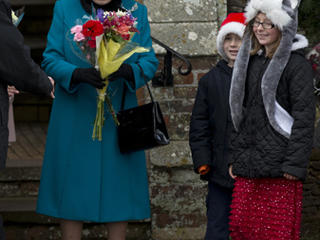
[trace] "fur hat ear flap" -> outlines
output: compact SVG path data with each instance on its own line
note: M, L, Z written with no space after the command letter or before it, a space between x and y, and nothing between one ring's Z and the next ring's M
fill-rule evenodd
M229 103L232 121L234 126L236 130L239 130L240 123L242 119L243 113L242 114L243 109L242 109L245 91L245 83L247 74L247 70L250 57L250 52L252 43L251 39L251 35L249 31L246 31L243 38L241 47L240 47L234 66L230 90Z
M297 9L299 7L301 0L288 0L290 5L292 9Z

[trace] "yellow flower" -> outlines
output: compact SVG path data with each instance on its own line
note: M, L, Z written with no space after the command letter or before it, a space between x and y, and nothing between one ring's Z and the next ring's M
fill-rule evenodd
M18 18L15 14L14 11L11 11L12 20L14 24L16 24L18 20Z

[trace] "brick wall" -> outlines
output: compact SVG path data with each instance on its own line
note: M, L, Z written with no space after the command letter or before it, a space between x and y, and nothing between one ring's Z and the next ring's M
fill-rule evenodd
M168 146L155 149L148 152L150 191L150 197L152 212L152 239L163 240L203 239L206 221L204 200L206 191L206 183L199 180L199 176L193 172L192 162L188 143L189 121L199 79L216 63L216 57L196 57L188 59L192 62L193 72L186 76L175 75L174 83L174 87L160 88L152 88L156 99L161 102L161 107L167 121L171 144ZM173 62L177 70L177 61Z

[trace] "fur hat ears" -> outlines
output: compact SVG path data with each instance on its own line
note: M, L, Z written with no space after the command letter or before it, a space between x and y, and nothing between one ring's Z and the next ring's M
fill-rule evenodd
M218 52L225 60L228 60L227 55L225 54L223 46L226 35L230 33L233 33L237 35L241 38L243 37L245 26L245 18L244 13L230 13L222 23L216 39L216 44Z
M245 9L245 15L248 22L252 20L259 12L265 13L268 19L270 19L281 31L284 26L288 25L290 21L294 18L296 10L298 9L301 0L250 0Z

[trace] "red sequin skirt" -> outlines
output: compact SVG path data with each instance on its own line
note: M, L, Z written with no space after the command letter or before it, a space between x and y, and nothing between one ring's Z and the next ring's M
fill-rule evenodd
M231 207L230 228L232 240L299 240L300 232L302 201L302 183L299 181L293 181L280 178L273 179L269 178L259 179L250 179L237 177L236 179Z

